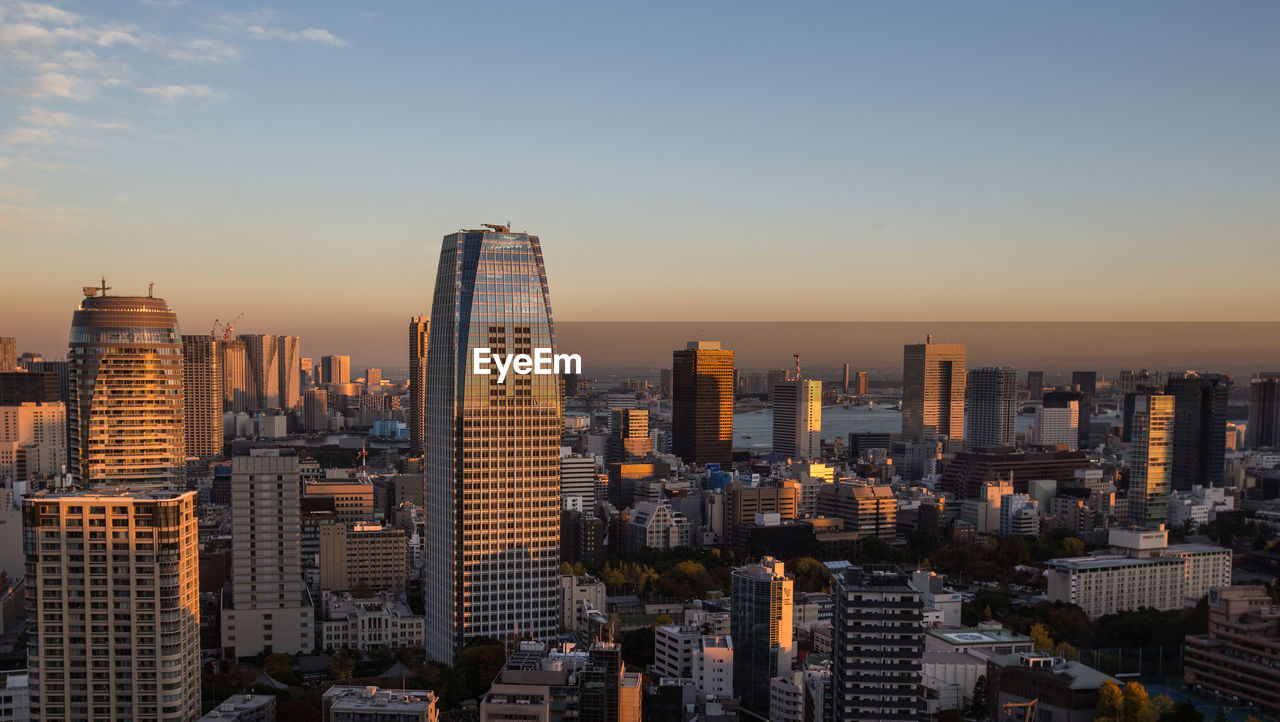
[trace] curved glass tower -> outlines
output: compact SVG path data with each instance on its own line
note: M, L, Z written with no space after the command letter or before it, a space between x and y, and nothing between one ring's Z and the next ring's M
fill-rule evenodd
M73 316L68 355L72 385L70 416L71 472L80 485L178 486L185 484L185 446L183 392L183 347L176 316L162 298L88 295L95 290L87 287L86 296Z
M436 280L428 342L425 446L426 468L427 550L425 576L428 658L451 664L464 642L476 636L549 639L557 632L559 449L562 427L562 402L559 376L509 373L501 384L498 373L473 374L473 350L487 346L494 355L533 354L536 348L554 349L554 331L545 270L538 237L496 226L490 231L463 231L444 237Z

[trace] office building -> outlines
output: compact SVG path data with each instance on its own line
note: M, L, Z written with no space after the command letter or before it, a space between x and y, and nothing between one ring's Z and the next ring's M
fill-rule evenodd
M640 722L641 674L625 672L621 657L621 644L596 642L583 651L549 651L545 645L534 642L521 642L508 658L504 667L479 704L479 722L503 722L513 720L542 720L577 719L586 722Z
M176 315L160 297L106 296L105 280L101 291L87 286L81 305L73 315L68 356L73 386L70 408L70 471L81 485L177 486L185 483L185 421L183 407L183 351Z
M841 389L841 393L847 395L849 394L850 388L850 365L847 363L842 364Z
M834 608L832 627L832 690L826 719L866 722L921 719L923 708L921 690L924 647L920 593L912 585L909 577L898 568L890 565L866 565L861 567L846 565L833 568L832 593Z
M1039 502L1026 494L1011 493L1000 496L1000 536L1038 536L1040 531Z
M375 517L374 494L374 486L367 477L361 476L350 478L342 474L321 479L307 480L303 488L304 497L329 497L334 500L335 520L344 523L353 523L373 521Z
M58 373L45 371L37 372L17 371L13 372L0 372L0 406L16 405L25 402L48 403L67 401L63 397L60 379Z
M424 316L413 316L408 323L408 435L408 456L415 457L422 456L422 446L426 438L426 343L430 334L431 320Z
M1035 418L1031 443L1040 446L1064 446L1069 449L1074 450L1078 448L1079 434L1078 426L1079 420L1079 401L1071 400L1064 406L1048 407L1043 405L1036 407Z
M564 454L559 458L560 478L560 495L562 499L575 497L581 500L581 509L584 514L592 514L596 505L595 490L597 476L595 458L589 455L583 456Z
M183 398L186 433L186 455L192 457L207 458L221 456L223 445L223 384L222 353L219 342L207 335L182 335L183 359Z
M14 337L0 337L0 372L10 372L15 371L18 367L17 339Z
M776 514L780 521L791 520L798 517L802 490L801 483L794 480L779 480L773 483L745 487L741 482L729 482L725 487L725 525L730 528L737 526L754 524L757 515Z
M196 722L276 722L276 696L265 694L253 695L249 694L236 694L219 703L209 712L199 718Z
M805 379L779 381L773 389L774 399L772 436L773 440L772 450L780 456L798 461L817 460L821 459L822 385L820 381Z
M365 379L366 393L371 394L375 394L380 393L382 381L381 369L375 368L369 368L365 370Z
M1041 400L1044 386L1044 375L1043 371L1028 371L1027 375L1026 388L1029 400Z
M1168 532L1162 526L1154 529L1112 528L1109 533L1110 552L1080 557L1051 559L1047 563L1047 598L1053 602L1064 602L1077 605L1091 618L1146 607L1162 610L1181 609L1188 600L1199 600L1213 587L1227 587L1231 583L1232 552L1225 548L1202 544L1168 545Z
M223 371L223 411L237 413L246 412L257 408L255 397L256 390L250 390L248 361L245 341L238 339L225 339L218 342L221 355L221 367Z
M734 351L722 349L719 342L698 341L686 343L686 349L673 351L672 452L687 463L696 465L719 464L726 469L732 462L732 443L734 384Z
M102 720L192 720L200 714L200 636L197 543L196 492L118 488L71 492L37 492L24 498L27 603L28 667L30 674L30 715L35 720L87 719ZM172 344L180 355L176 333Z
M1092 395L1078 391L1071 391L1056 390L1044 392L1042 396L1042 408L1057 409L1068 408L1074 402L1078 411L1077 422L1077 449L1088 449L1091 444L1091 437L1090 426L1092 422Z
M858 371L856 374L856 380L854 388L856 394L860 396L864 396L868 394L869 384L869 375L867 371Z
M1251 449L1280 449L1280 372L1264 372L1250 382L1248 421L1245 434L1245 447Z
M437 697L433 691L425 690L381 689L375 686L353 686L335 685L325 690L322 700L322 711L321 722L438 722L439 718Z
M303 581L301 558L299 480L298 457L290 451L277 449L253 449L248 456L233 456L231 489L232 537L231 584L223 589L221 626L222 646L230 658L252 657L264 653L312 653L315 635L313 601Z
M321 357L321 382L325 384L344 384L351 383L350 362L350 357L346 355L329 355Z
M1166 382L1165 393L1174 397L1173 451L1170 470L1170 484L1173 490L1186 491L1195 485L1223 487L1225 470L1226 432L1230 381L1225 375L1188 373L1180 378L1171 378Z
M1158 394L1136 396L1133 423L1133 439L1128 462L1128 479L1130 520L1138 526L1149 527L1167 522L1172 454L1175 401L1173 396Z
M737 568L732 572L731 615L731 635L734 641L733 677L734 695L745 705L765 708L769 707L769 682L772 677L789 673L796 654L796 646L793 637L794 612L793 607L794 581L786 575L784 563L771 557L763 557L760 562Z
M930 335L924 344L904 345L903 370L902 432L916 437L927 436L944 436L956 441L964 439L965 398L966 392L966 347L962 344L934 344Z
M984 367L968 371L966 409L966 444L970 449L1013 446L1016 434L1016 419L1018 408L1016 370L1008 367Z
M328 393L326 389L320 388L308 388L303 395L303 405L302 426L304 431L311 432L323 432L328 430Z
M1096 393L1097 387L1097 371L1073 371L1071 385L1072 389L1092 396Z
M843 519L844 530L858 532L858 538L877 537L891 543L897 535L897 519L898 503L891 487L858 481L842 481L825 485L820 489L817 501L818 513L823 516Z
M463 231L444 237L433 299L427 368L426 487L428 537L425 573L428 659L449 664L467 640L479 635L505 639L512 634L539 639L553 638L558 627L557 578L559 560L560 440L563 427L560 381L555 375L508 375L471 373L473 349L484 347L500 355L533 354L535 348L555 349L551 304L539 237L495 226L488 230Z
M1269 718L1280 713L1280 657L1280 609L1264 587L1255 585L1212 589L1208 591L1209 621L1207 633L1186 637L1184 656L1185 679L1188 685L1204 689L1217 696L1234 699L1257 708Z
M636 556L645 548L663 551L690 546L690 526L687 518L681 513L672 509L670 503L664 500L640 502L633 510L628 521L627 536L629 543L629 556Z
M408 537L404 529L369 523L337 523L320 525L319 529L320 587L323 591L350 591L363 585L375 592L388 591L399 593L405 591L408 571Z
M610 431L606 444L606 463L619 463L648 457L652 449L652 440L649 435L649 409L613 408L610 412Z
M423 616L413 614L402 594L393 592L380 594L366 598L357 598L346 592L324 592L322 601L323 613L320 623L321 639L320 649L330 654L345 648L366 653L379 649L397 650L422 647L424 643L425 620Z
M300 401L301 386L300 377L301 370L299 337L257 334L240 334L237 339L244 342L247 395L252 401L251 410L296 409Z
M58 477L67 464L66 410L60 401L38 403L26 402L0 406L0 481L9 480L23 481L35 478Z

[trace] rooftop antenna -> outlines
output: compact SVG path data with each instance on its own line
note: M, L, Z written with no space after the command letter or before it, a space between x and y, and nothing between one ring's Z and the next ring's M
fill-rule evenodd
M148 297L154 298L154 292L155 282L150 282L148 288Z
M105 293L112 288L106 285L105 275L100 276L101 286L101 292L104 297L108 294Z
M799 353L795 353L793 356L795 364L795 368L796 380L801 380L801 357Z

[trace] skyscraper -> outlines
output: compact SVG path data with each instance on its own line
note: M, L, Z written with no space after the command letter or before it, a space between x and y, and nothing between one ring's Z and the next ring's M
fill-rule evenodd
M848 395L850 387L850 366L847 362L842 365L842 374L841 393Z
M775 453L794 460L817 460L821 458L821 431L822 387L821 380L797 379L777 382L773 388L774 402L773 417L772 448Z
M13 371L18 368L17 338L13 337L0 337L0 372L8 372Z
M185 483L185 423L183 405L183 351L176 315L162 299L151 297L107 296L105 282L102 290L85 287L86 296L73 315L68 354L73 386L70 415L70 471L83 486L111 484L170 486Z
M1170 469L1172 461L1175 401L1173 396L1161 394L1136 395L1133 419L1133 437L1128 466L1128 499L1131 521L1138 526L1150 527L1167 522L1170 485Z
M1251 381L1248 420L1246 431L1246 447L1250 449L1267 448L1280 448L1280 372L1264 372Z
M924 714L921 694L922 664L924 649L920 593L900 569L889 565L851 566L832 575L833 612L832 623L833 648L841 651L832 655L832 689L829 712L824 719L841 721L873 722L922 719Z
M380 389L382 380L381 369L377 368L368 368L365 372L365 377L366 393L373 394L380 393Z
M1026 385L1027 383L1028 399L1033 400L1039 400L1042 398L1044 383L1044 371L1028 371Z
M967 415L965 436L968 447L972 449L1008 446L1014 445L1016 435L1017 397L1017 385L1016 370L1008 367L983 367L968 371L966 410Z
M556 375L510 373L500 382L498 373L473 374L477 348L505 357L556 347L546 271L538 237L492 225L490 230L459 231L444 238L436 277L427 361L426 498L428 536L425 575L428 658L449 664L467 640L480 635L504 639L513 634L540 639L553 638L558 626L559 449L563 421L560 381Z
M903 369L902 433L914 436L945 436L952 440L962 440L964 436L966 373L966 347L962 344L934 344L930 335L924 344L904 345Z
M869 374L866 370L856 372L856 381L854 387L856 395L864 396L868 394L869 386Z
M732 461L733 408L734 392L734 351L722 349L719 342L698 341L687 343L686 349L673 351L672 452L687 463L702 465L714 463L728 467Z
M1092 395L1096 393L1097 379L1097 371L1074 371L1072 375L1072 387L1086 394Z
M126 489L37 493L23 499L24 549L27 560L27 604L28 666L31 673L31 720L87 719L100 720L192 720L200 714L200 638L196 492Z
M320 388L310 388L304 393L303 404L303 430L310 432L319 432L328 430L328 393L326 389Z
M238 339L227 339L219 342L222 358L221 366L223 371L223 410L237 413L248 411L257 407L250 390L248 364L245 341Z
M321 358L322 382L328 384L343 384L350 383L350 357L345 355L329 355Z
M295 409L299 405L301 384L300 380L301 366L299 337L261 334L242 334L238 338L245 343L246 378L249 391L248 396L253 399L251 410Z
M769 704L770 678L790 672L796 652L793 636L794 612L794 582L786 575L784 563L771 557L764 557L758 562L735 569L732 573L731 620L731 634L734 641L733 677L735 695L746 705L768 708Z
M426 385L427 355L430 323L429 319L419 316L413 316L409 326L409 389L410 407L408 412L410 432L409 457L422 457L425 440L426 408Z
M606 446L606 463L619 463L648 456L652 449L652 440L649 435L649 412L647 408L641 409L615 408L611 410L610 432Z
M312 600L303 581L301 563L299 480L298 459L294 452L280 449L253 449L248 456L235 456L232 461L232 582L222 595L222 645L231 658L250 657L264 652L291 654L313 651L315 633Z
M222 352L219 342L207 335L183 335L183 383L186 436L186 452L187 456L207 458L220 455L223 447L223 385Z
M1224 481L1228 398L1230 382L1227 376L1215 374L1202 375L1189 372L1181 378L1171 378L1166 382L1165 393L1175 397L1175 409L1171 486L1173 490L1187 491L1194 485L1222 487Z

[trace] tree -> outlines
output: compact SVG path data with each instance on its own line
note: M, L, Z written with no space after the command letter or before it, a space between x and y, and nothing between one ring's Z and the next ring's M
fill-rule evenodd
M1194 704L1187 700L1183 700L1174 704L1172 708L1162 713L1158 718L1158 722L1204 722L1204 715L1200 713Z
M822 592L829 589L830 573L826 566L813 557L800 557L789 564L787 570L794 576L794 589L796 593L807 592Z
M329 657L331 670L335 678L340 682L349 680L353 677L355 665L355 661L346 647L345 647L337 653Z
M987 680L985 675L980 675L976 680L973 694L973 698L970 710L970 715L980 721L987 719Z
M573 568L571 564L567 562L562 562L559 568L559 576L565 576L573 574Z
M1064 641L1059 643L1053 650L1055 655L1069 661L1074 661L1078 660L1078 650L1072 645Z
M1165 694L1151 698L1150 703L1143 718L1143 722L1158 722L1164 715L1172 710L1175 705L1173 700L1169 695Z
M278 653L274 653L267 656L264 665L264 672L278 681L292 686L296 681L292 665L293 661L289 655Z
M1123 713L1122 718L1125 722L1141 722L1148 711L1150 703L1146 690L1140 683L1131 681L1124 686L1122 708Z
M1036 623L1031 628L1029 636L1036 650L1049 651L1054 649L1055 644L1050 634L1048 629L1044 624Z
M1076 537L1067 537L1061 541L1060 546L1062 555L1066 557L1071 557L1082 556L1085 551L1085 545L1083 541Z
M669 614L662 614L656 618L652 626L656 628L658 626L672 625L676 622Z
M1118 722L1122 719L1124 698L1121 690L1117 684L1108 678L1099 689L1099 699L1095 719L1099 722Z

